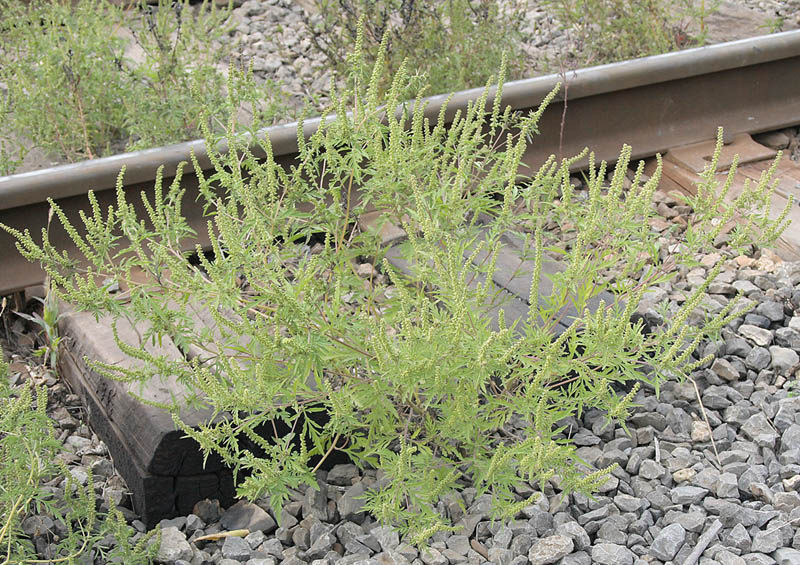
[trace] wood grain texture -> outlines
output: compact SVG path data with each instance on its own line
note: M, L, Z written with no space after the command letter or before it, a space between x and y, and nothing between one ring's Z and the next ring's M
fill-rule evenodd
M800 165L785 156L777 167L775 177L776 189L772 196L769 213L770 220L778 218L785 208L790 196L794 199L786 218L792 222L775 243L775 249L783 259L793 261L800 260ZM661 181L659 189L666 192L677 189L686 194L695 195L702 179L696 171L699 161L707 151L708 143L672 150L665 155ZM776 151L762 146L764 150L760 152L758 143L750 139L746 144L748 158L742 160L743 164L738 167L730 188L725 196L725 202L730 203L743 193L747 184L753 185L759 182L761 175L773 165ZM723 171L716 174L718 185L722 188L729 174ZM726 160L728 167L733 155L732 149L727 149ZM645 171L651 174L654 169L654 163L650 163ZM761 159L756 158L761 153Z
M114 341L110 319L102 318L97 322L91 314L71 311L67 312L59 321L59 330L63 339L59 357L59 370L86 407L89 424L106 445L117 468L133 495L134 508L148 527L153 527L160 520L191 510L191 505L203 498L217 498L228 503L232 502L233 484L232 475L214 455L205 463L196 442L177 430L169 414L161 409L141 402L132 392L144 398L161 402L168 402L172 395L182 399L187 389L173 376L159 378L143 386L110 379L93 370L86 359L108 363L127 368L135 367L140 362L124 354ZM164 355L173 360L181 358L177 349L166 337L160 345L146 345L145 349L154 354ZM131 326L121 321L116 328L122 340L129 345L138 344L138 336ZM182 413L187 422L198 424L210 416L206 411L187 409ZM182 491L175 488L180 483Z
M776 155L776 151L754 141L750 135L745 133L735 136L731 143L724 144L721 150L717 164L717 171L727 171L731 166L735 157L738 159L739 165L771 159ZM716 148L716 139L670 149L665 158L681 166L690 171L697 173L703 172L710 163Z
M509 326L516 321L524 319L528 314L529 308L527 303L505 289L497 288L494 294L490 293L493 299L488 311L492 329L496 331L500 330L499 323L499 317L502 310L506 322ZM406 275L411 275L410 265L404 257L399 247L395 246L387 251L386 257L390 264L400 272ZM469 282L469 286L473 291L479 283L485 283L486 279L484 275L479 274Z

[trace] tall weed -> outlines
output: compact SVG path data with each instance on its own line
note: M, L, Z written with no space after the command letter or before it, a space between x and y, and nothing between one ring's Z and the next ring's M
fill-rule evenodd
M226 122L232 110L249 100L261 101L253 126L269 125L287 113L285 99L274 83L257 84L247 69L224 68L231 48L226 41L216 42L229 32L229 10L207 0L202 6L190 6L189 0L161 0L155 7L144 3L124 9L105 0L53 1L33 0L29 3L0 0L0 48L4 61L0 68L0 81L7 87L3 100L4 128L53 154L72 162L120 152L178 142L199 137L203 115L217 127L219 121ZM2 144L6 173L18 160L11 159L16 147L9 138Z
M406 58L407 68L425 77L422 81L416 81L416 87L427 83L431 95L482 86L499 70L504 52L507 56L507 75L512 79L520 78L527 67L526 57L521 47L519 28L521 13L511 10L504 12L497 0L367 0L315 0L315 7L320 19L306 20L309 35L318 50L326 56L329 65L346 78L350 73L346 55L353 50L360 23L363 27L365 64L369 66L374 62L384 35L387 39L385 74L381 84L385 89Z
M47 413L47 392L44 387L36 388L28 384L12 388L8 379L8 367L0 356L0 565L40 562L60 562L69 563L86 562L87 557L101 560L144 565L151 562L159 547L159 534L154 531L132 544L130 540L135 533L115 508L104 514L96 510L94 484L90 473L87 484L81 485L57 457L62 444L56 439L52 422ZM63 479L58 487L53 487L51 482L59 477Z
M718 3L713 0L703 1L699 7L694 0L681 0L677 2L665 2L657 0L546 0L546 4L560 22L576 46L569 54L573 66L595 65L675 51L693 45L704 44L706 32L705 19L716 10Z

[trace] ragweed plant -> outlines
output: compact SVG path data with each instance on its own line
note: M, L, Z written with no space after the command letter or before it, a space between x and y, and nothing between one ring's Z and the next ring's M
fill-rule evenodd
M388 87L394 73L407 58L409 67L423 73L431 94L484 86L490 76L495 75L505 52L510 62L507 73L513 78L521 78L527 69L527 56L522 48L519 26L521 14L503 9L497 0L422 0L409 2L397 0L315 0L316 16L304 20L314 47L325 56L330 66L346 77L350 73L345 55L351 53L361 27L367 64L373 64L383 38L389 40L383 86Z
M285 99L273 82L258 85L247 70L232 67L226 75L218 70L233 52L226 36L230 29L230 7L218 7L216 2L205 2L200 6L190 6L189 0L161 1L154 7L144 2L124 9L106 0L54 1L34 0L28 3L0 0L0 57L0 81L7 86L0 101L4 132L10 129L17 137L0 140L0 173L11 173L24 147L17 138L27 138L33 145L69 161L74 161L192 139L200 136L200 115L205 115L215 126L220 119L224 125L231 110L254 99L260 103L253 120L254 127L266 126L286 112Z
M142 341L170 339L185 352L185 360L166 359L120 341L123 351L147 362L134 371L95 362L94 367L111 377L147 380L163 374L175 374L196 394L189 400L208 407L221 418L196 429L185 425L172 405L175 421L207 454L216 453L240 474L239 494L251 498L268 496L277 516L292 487L315 483L320 460L337 450L385 472L386 484L368 493L365 507L379 519L394 523L417 543L453 526L434 509L441 496L468 484L493 497L495 517L511 518L534 499L520 499L514 488L524 481L540 488L550 480L565 492L590 492L606 479L610 468L586 473L559 423L592 407L604 411L611 420L624 423L641 380L657 386L669 375L685 376L701 363L692 354L697 342L729 321L736 311L736 299L701 328L684 323L705 291L699 288L665 326L650 334L630 319L643 293L674 275L675 268L711 246L711 234L699 228L678 254L658 247L658 235L648 227L659 174L642 183L641 165L630 188L623 188L631 151L625 146L609 183L605 163L590 161L588 198L577 198L569 181L570 161L551 158L536 171L523 170L522 157L551 93L537 110L518 116L486 91L446 125L444 107L434 122L425 118L422 99L409 111L400 98L410 79L404 65L397 70L386 95L381 97L385 41L370 76L351 72L352 90L333 94L333 108L309 140L298 123L298 157L287 169L275 163L268 138L256 142L261 159L239 138L227 136L228 153L209 152L215 169L209 176L194 163L208 217L209 250L196 249L197 262L186 251L196 235L181 215L182 182L180 173L167 187L159 177L151 194L141 195L148 215L140 218L119 183L117 205L102 211L93 195L79 230L54 203L53 207L83 256L70 258L26 232L12 231L22 255L45 266L59 296L85 310L141 323ZM491 315L503 296L491 282L498 252L511 240L534 265L529 312L513 322ZM408 237L388 256L377 232L356 222L368 209L379 212L378 225L401 225ZM539 297L539 276L550 257L560 256L567 268L551 276L555 288L549 296ZM753 214L754 225L746 227L749 241L763 242L777 232L764 215ZM550 237L547 230L574 225L579 235L568 248ZM128 300L117 300L97 281L117 280ZM565 305L578 314L566 331L556 331ZM359 41L351 63L357 71L366 58ZM613 298L590 309L591 300L604 290ZM198 322L197 311L214 319L213 328ZM375 269L356 269L367 259ZM133 271L150 273L145 283ZM747 201L761 211L762 201Z
M0 176L12 174L15 169L21 164L25 157L27 151L23 146L19 144L14 135L7 130L8 114L10 113L8 95L4 92L0 92L0 127L3 127L0 131Z
M580 65L609 63L639 57L669 52L704 43L707 35L706 18L717 9L719 2L715 0L703 1L699 3L688 0L666 3L655 0L547 0L546 5L550 8L569 34L575 36L577 47L570 55Z
M108 561L138 564L150 563L158 550L155 530L131 545L130 539L134 532L115 508L107 513L97 513L91 474L86 485L81 485L56 457L62 444L55 437L52 422L46 413L47 403L47 389L25 385L12 389L7 378L7 366L0 357L0 565L40 563L83 563L95 557ZM46 489L43 484L63 476L63 487ZM107 547L110 539L116 540L114 547Z
M228 7L215 2L204 2L201 7L191 6L188 0L172 2L160 0L157 6L141 6L142 17L132 19L130 26L134 43L143 53L141 64L127 64L134 95L123 101L126 109L126 125L130 138L128 149L135 149L158 146L201 136L200 118L212 119L212 127L216 129L221 121L224 126L230 113L245 103L250 103L252 118L247 125L256 128L272 125L277 118L285 118L288 113L286 98L276 83L270 80L258 84L249 69L228 64L234 49L228 36L234 25L230 18L231 3ZM219 66L227 68L227 76L218 70Z
M42 304L42 314L35 312L30 314L22 312L15 312L15 314L38 326L40 330L40 337L43 342L42 346L34 354L42 357L45 365L49 364L50 368L55 369L57 353L60 340L58 333L58 322L60 317L58 307L58 303L52 298L52 294L49 293L44 299L37 297L33 297Z
M71 2L33 2L25 5L7 0L1 0L0 7L3 17L0 27L0 50L3 56L3 64L0 68L0 80L7 85L8 106L5 125L49 152L58 153L71 160L102 155L120 137L123 118L121 97L128 93L123 77L116 67L123 57L125 42L115 34L121 24L122 11L109 6L107 11L96 2L83 1L73 8Z

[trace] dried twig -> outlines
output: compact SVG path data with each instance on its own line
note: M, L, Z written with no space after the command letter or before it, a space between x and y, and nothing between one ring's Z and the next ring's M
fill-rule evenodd
M706 411L704 407L698 387L695 379L690 377L690 381L691 381L694 387L704 420L708 428L713 449L714 449L715 454L719 468L723 467L722 466L720 460L719 455L716 444L714 439L712 430L707 415Z
M694 548L682 565L694 565L711 542L716 536L722 527L721 522L717 519L712 524L706 532L702 534Z

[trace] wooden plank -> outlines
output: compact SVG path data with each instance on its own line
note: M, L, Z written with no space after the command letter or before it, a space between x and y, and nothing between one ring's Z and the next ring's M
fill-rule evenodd
M789 226L778 239L775 244L776 251L783 259L791 261L800 261L800 202L795 200L785 218L791 222ZM787 199L778 194L774 194L770 203L769 218L772 220L778 218L785 208ZM736 183L731 188L727 196L726 200L731 201L741 195L744 189L743 183Z
M193 475L179 475L174 478L171 495L175 498L175 510L171 517L175 515L181 516L191 513L195 504L199 501L205 499L218 499L223 507L227 507L232 504L235 499L235 491L232 474L229 470L223 469L218 471Z
M708 142L671 150L664 157L661 191L666 191L677 186L683 191L689 194L696 194L696 185L702 180L699 174L703 169L699 168L699 155L705 155L705 150L694 153L689 149L698 146L705 147L712 143ZM741 161L734 179L735 184L743 184L745 178L758 183L763 173L772 167L775 151L760 145L750 139L743 147L750 152L748 158ZM800 201L800 166L789 158L783 158L777 167L774 179L779 180L776 192L784 197L793 196ZM723 152L728 159L719 158L721 163L717 177L720 182L725 181L733 154L731 151L744 145L734 143L724 147ZM655 170L654 160L648 167L650 174ZM753 146L762 147L763 151ZM753 160L761 155L760 160Z
M130 393L139 394L142 398L169 403L173 396L178 399L186 397L186 388L173 376L158 378L142 385L110 379L94 371L85 359L89 359L127 368L138 367L140 362L124 354L114 340L110 318L104 317L97 320L89 313L72 311L64 304L59 325L62 341L59 358L59 370L86 407L89 423L106 445L120 473L133 493L134 507L148 527L154 526L160 519L172 517L189 503L189 495L176 493L176 478L183 475L182 485L198 482L194 487L185 486L183 491L202 494L196 501L210 496L228 502L232 501L233 483L231 473L216 456L210 456L204 467L202 455L195 441L185 437L182 431L176 429L169 414L165 411L142 402ZM145 344L143 348L152 354L163 355L172 360L182 360L181 354L167 337L159 345ZM138 333L125 321L120 320L116 326L122 342L139 347ZM182 416L191 426L208 420L210 412L206 410L184 409Z
M58 364L59 373L66 381L72 391L80 397L87 414L87 421L97 435L106 445L117 470L126 482L128 488L132 494L133 506L144 522L149 524L174 515L174 502L171 493L174 481L172 477L151 475L140 464L140 455L129 442L130 436L128 429L124 432L117 423L108 418L102 402L91 385L84 378L87 368L80 358L76 357L68 346L61 346Z
M699 175L684 168L680 165L670 161L665 158L663 162L662 175L659 187L663 192L668 192L677 188L686 194L694 196L697 192L697 186L702 180Z
M108 378L87 367L85 378L104 407L109 419L117 424L121 423L144 469L155 474L171 475L177 473L180 467L179 460L195 442L182 439L183 432L176 430L171 417L166 411L140 402L131 393L139 395L146 400L170 404L173 398L180 400L186 397L187 390L174 375L165 375L145 383L126 383ZM84 357L126 369L141 367L142 362L128 356L120 350L114 339L110 317L101 317L97 322L91 314L84 312L67 311L60 321L59 327L62 336L71 338L71 351L79 360ZM117 332L123 342L133 347L145 349L150 354L162 356L173 361L183 361L183 356L168 338L164 338L160 345L150 343L140 344L139 331L135 330L125 319L117 321ZM208 419L211 411L186 408L182 411L182 418L192 426Z
M496 331L499 327L499 312L503 311L506 323L510 325L515 322L521 323L528 317L530 310L530 291L533 278L533 261L526 259L522 241L509 234L501 238L502 245L498 251L492 281L496 287L495 292L496 303L490 308L491 325ZM553 292L554 285L549 276L565 271L565 266L561 263L548 258L543 261L539 285L539 304L542 309L550 309L549 300ZM561 335L579 316L577 310L571 303L552 315L554 335ZM387 258L391 264L401 272L409 274L411 269L396 245L387 252ZM602 292L587 303L590 309L597 308L602 299L607 304L614 303L614 296L607 292ZM479 266L489 261L489 251L481 250L475 256L473 260L474 265ZM471 288L477 288L477 283L486 284L486 276L478 272L470 284ZM468 250L464 259L468 259L472 252Z
M793 196L796 201L800 201L800 166L787 158L783 158L779 164L775 173L774 180L777 180L776 193L786 198ZM769 170L773 166L773 161L766 160L745 165L739 168L739 173L757 183L760 181L762 174Z
M406 239L407 235L403 229L396 225L388 222L378 226L378 222L381 216L381 211L372 211L362 215L359 219L359 225L361 229L378 231L379 229L383 244L390 247L385 255L390 264L400 272L407 275L411 274L410 266L403 256L397 244ZM488 311L491 320L490 325L495 332L499 330L499 319L501 310L507 325L511 325L516 321L527 317L529 310L527 299L522 300L507 289L498 287L493 296L493 302ZM485 284L486 278L483 274L477 273L474 279L469 282L469 287L475 291L478 284ZM558 327L557 333L561 333L566 328Z
M658 190L665 193L669 193L675 191L686 194L696 194L696 188L692 183L690 179L685 179L682 184L675 180L666 172L667 168L676 169L681 166L671 162L662 160L662 173L659 184ZM654 175L657 167L657 159L651 158L646 160L644 173L651 177ZM689 185L684 188L684 184Z
M783 210L789 195L794 195L795 203L790 210L787 219L791 220L791 224L776 242L775 247L781 257L787 260L800 260L800 198L800 183L794 180L800 175L800 166L786 158L776 172L776 178L781 179L771 202L769 214L770 219L776 219ZM702 155L712 141L704 144L696 144L687 150L680 148L670 150L664 158L664 163L659 190L668 191L676 187L687 194L695 196L698 184L702 181L700 175L689 167L697 168L699 161L692 161L691 155ZM737 172L724 201L731 204L744 190L745 182L757 182L763 172L772 166L775 151L770 149L761 160L744 164L738 167ZM761 150L751 147L755 142L745 144L751 157L755 158ZM720 172L716 175L721 187L726 180L728 173ZM729 151L725 158L728 167L733 154ZM649 164L650 168L654 170L654 164ZM706 148L702 152L698 147Z
M552 295L554 287L553 282L550 276L565 271L566 267L562 262L547 258L543 258L541 271L542 275L539 282L539 301L542 306L546 306L546 299ZM520 258L530 256L532 252L526 245L522 238L516 235L508 233L500 238L508 246L500 249L502 253L510 253L513 247L513 253ZM607 305L613 304L615 300L614 295L607 291L603 291L587 301L587 306L592 312L598 308L601 300ZM566 306L560 311L558 316L564 326L567 327L578 317L578 313L574 306L571 304ZM525 298L529 297L532 276L522 279L520 290ZM533 261L526 259L520 263L519 272L532 274L533 268Z
M211 339L204 342L191 343L183 354L189 360L199 358L203 361L208 361L217 356L226 355L233 357L241 357L241 352L232 346L220 349L218 344L231 341L228 329L219 327L209 308L196 303L188 303L185 312L193 320L198 334L206 329ZM236 335L237 341L242 347L246 347L251 341L251 337L246 335ZM226 313L220 313L224 318L235 321L235 317L231 311ZM177 307L176 303L173 307Z
M501 240L504 245L498 249L496 261L496 268L492 276L493 282L500 288L512 295L526 307L525 318L530 310L530 291L533 278L533 262L524 259L522 255L525 251L510 243L509 237L504 236ZM539 306L544 309L549 308L548 298L552 295L553 283L547 275L563 272L565 268L562 264L545 258L542 263L541 276L539 282ZM568 306L553 315L553 319L558 320L553 329L557 335L562 334L577 316L576 308ZM473 263L477 265L485 264L489 259L489 251L484 249L477 253Z
M358 219L359 228L363 231L379 232L383 246L388 246L393 245L398 242L404 240L407 236L406 232L399 226L390 222L385 222L378 224L383 213L380 211L372 211L364 213Z
M504 289L498 288L492 304L489 308L490 326L495 331L499 331L499 317L502 310L507 327L516 321L524 319L528 315L529 309L527 302L523 301ZM400 272L408 275L412 274L410 266L403 256L398 246L394 246L387 251L386 257L390 264ZM469 289L476 290L478 284L485 284L486 278L479 272L469 284ZM561 333L562 329L556 333Z
M718 162L717 171L724 171L730 168L735 155L739 156L739 165L773 158L777 152L754 141L749 134L741 134L734 137L732 143L727 144L722 147ZM709 165L716 147L716 140L709 140L672 149L666 154L665 159L677 164L691 172L700 173Z
M199 346L192 344L186 353L187 358L205 358L206 362L211 363L210 371L220 371L219 367L213 365L217 355L232 356L241 367L245 367L251 363L250 358L243 358L242 349L248 347L252 342L252 336L240 334L228 335L228 330L220 328L208 307L200 304L188 304L186 312L192 319L198 331L203 333L207 330L212 340ZM183 501L188 500L192 504L201 498L212 498L204 494L198 498L193 498L201 492L203 485L191 483L188 489L182 487L185 475L203 470L195 465L190 468L181 467L181 473L176 479L176 504L179 509ZM255 433L271 442L274 436L282 437L290 432L290 427L280 419L266 421L254 429ZM306 408L321 408L311 414L303 410L298 421L298 429L305 429L305 418L309 418L319 428L329 423L329 416L323 403L306 404ZM311 457L310 465L318 465L321 470L329 471L337 464L352 463L350 457L340 450L335 448L320 464L321 456L317 455ZM240 447L249 450L258 457L264 455L263 448L243 434L238 438ZM315 374L310 372L305 382L311 390L318 390ZM217 482L221 490L229 485L223 479L227 479L219 470ZM297 450L301 449L300 437L296 436L291 443ZM223 312L222 317L235 320L235 314L231 312ZM312 441L309 435L304 438L307 446ZM247 352L258 356L258 349ZM242 472L240 479L247 476L247 472ZM288 408L289 413L295 413L292 408ZM207 473L196 477L207 477ZM223 348L217 344L227 344Z

